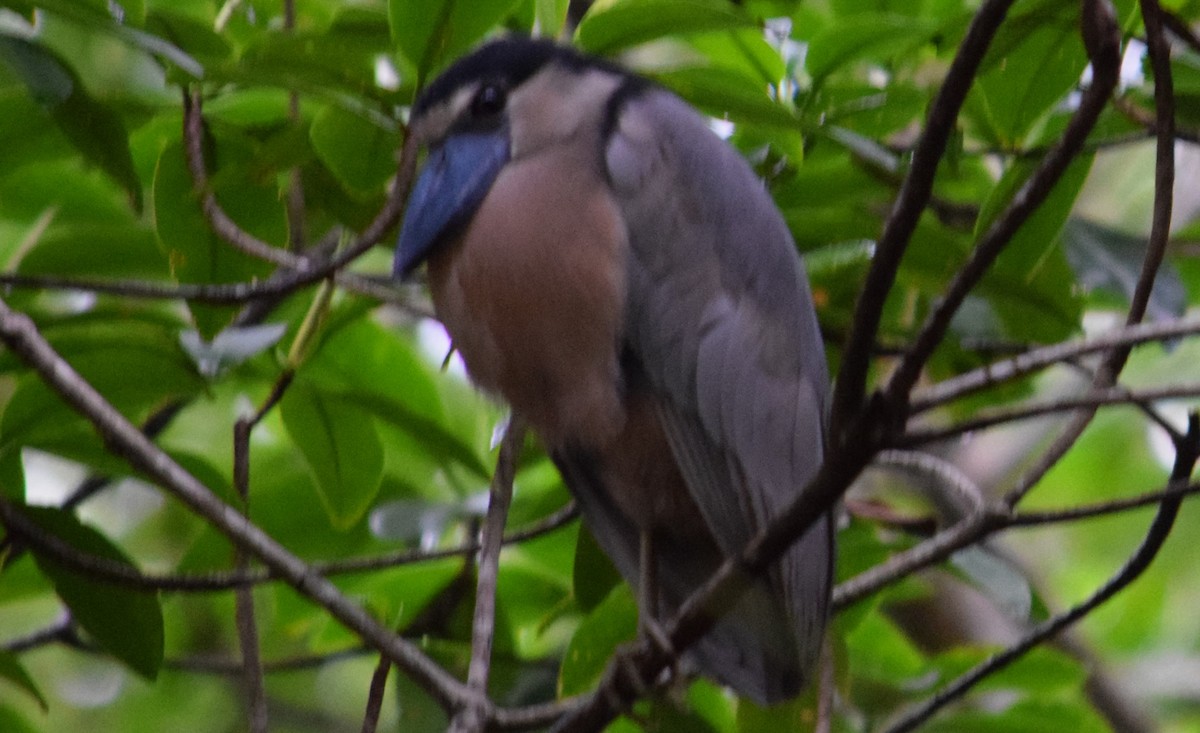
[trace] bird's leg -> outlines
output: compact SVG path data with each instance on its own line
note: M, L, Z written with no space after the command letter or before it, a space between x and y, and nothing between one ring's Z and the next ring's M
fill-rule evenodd
M639 634L670 656L674 657L673 645L659 622L658 564L655 556L653 531L649 529L642 529L640 537L639 556L639 581L638 596L639 618Z
M653 531L648 528L642 528L639 538L639 574L636 592L638 607L638 635L674 658L671 641L657 621L658 607L657 562L655 557ZM617 655L614 673L622 676L638 697L644 696L650 688L627 654L622 653ZM614 697L609 701L617 708L630 715L627 703ZM615 691L604 684L606 694L615 695ZM673 668L671 678L678 678Z

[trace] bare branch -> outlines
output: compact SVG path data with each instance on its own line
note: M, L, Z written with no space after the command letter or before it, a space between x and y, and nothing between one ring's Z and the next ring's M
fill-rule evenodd
M513 414L506 429L490 489L490 501L482 532L476 588L476 602L472 626L472 653L468 671L467 687L477 697L458 712L451 723L449 730L464 733L482 732L486 725L486 713L487 689L495 627L495 604L502 536L512 496L513 483L525 434L525 426L519 415Z
M1168 498L1178 497L1187 498L1200 492L1200 482L1175 486L1170 486L1165 490L1147 493L1136 496L1100 502L1057 510L1025 511L1014 514L1007 521L1007 526L1013 528L1038 526L1077 521L1120 513L1161 503Z
M999 361L916 391L910 404L909 415L915 415L987 388L993 387L1053 365L1065 362L1081 356L1109 350L1118 346L1161 342L1200 333L1200 319L1181 319L1176 321L1122 327L1108 333L1039 348Z
M840 443L851 416L858 412L864 400L871 351L876 339L886 297L890 293L903 255L931 194L936 172L964 101L979 67L995 34L1007 15L1013 0L987 0L975 15L930 111L922 136L913 154L910 168L880 237L870 269L860 290L833 397L832 432L834 444Z
M385 657L381 657L373 673L369 689L368 702L363 722L362 733L373 733L377 730L379 718L382 708L383 699L386 689L386 683L392 663Z
M895 445L902 447L911 447L961 436L976 431L1012 422L1062 413L1078 408L1097 408L1116 405L1140 405L1161 400L1178 399L1200 396L1200 382L1186 382L1162 387L1133 390L1121 386L1048 400L992 410L982 410L970 419L950 426L910 430L895 439Z

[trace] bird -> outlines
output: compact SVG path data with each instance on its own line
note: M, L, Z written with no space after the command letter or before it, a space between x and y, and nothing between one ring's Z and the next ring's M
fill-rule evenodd
M409 132L428 152L410 194L395 253L394 276L406 279L424 262L433 306L477 387L500 397L532 427L578 503L584 523L627 581L638 588L641 616L670 613L798 495L820 467L825 448L829 381L822 340L803 260L767 189L738 152L711 130L710 121L669 90L616 64L549 40L513 35L490 40L450 65L419 94L410 109ZM686 653L683 660L747 698L765 706L792 698L807 685L824 639L834 555L834 521L828 512L792 545Z

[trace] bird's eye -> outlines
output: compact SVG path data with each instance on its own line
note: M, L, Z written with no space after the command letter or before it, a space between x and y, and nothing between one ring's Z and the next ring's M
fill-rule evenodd
M474 117L482 117L494 114L502 110L506 100L505 90L498 84L488 84L481 87L476 93L471 102L471 111Z

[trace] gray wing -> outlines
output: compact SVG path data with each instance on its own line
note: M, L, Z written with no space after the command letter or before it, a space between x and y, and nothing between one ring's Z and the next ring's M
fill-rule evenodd
M663 418L670 444L688 485L723 553L734 553L797 495L817 470L823 453L828 376L807 280L789 232L767 193L741 157L709 130L706 121L674 95L654 89L625 103L605 153L609 176L629 230L627 340L656 393L663 398ZM804 663L811 663L819 651L829 595L832 555L832 526L827 516L786 552L771 580L785 597Z

